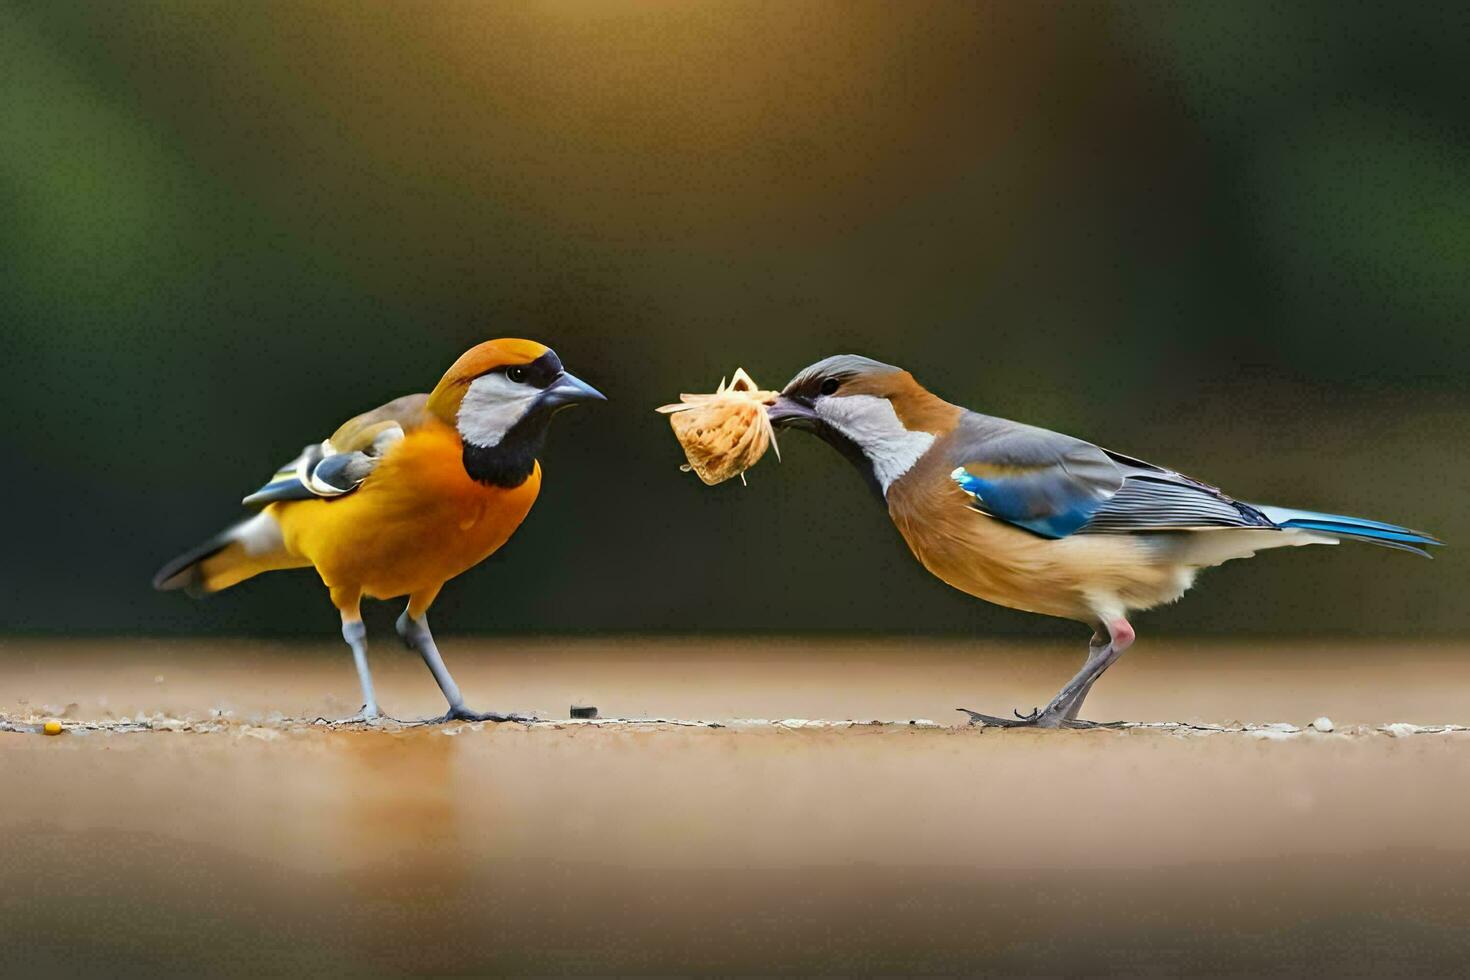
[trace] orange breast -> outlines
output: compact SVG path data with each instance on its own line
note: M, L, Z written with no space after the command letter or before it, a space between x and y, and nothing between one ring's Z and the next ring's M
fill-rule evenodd
M342 498L274 504L288 549L312 562L330 588L356 589L374 598L387 598L432 590L488 557L508 540L528 513L540 490L539 464L521 486L508 489L483 485L468 477L462 462L462 443L451 426L431 424L410 433L387 454L360 488Z

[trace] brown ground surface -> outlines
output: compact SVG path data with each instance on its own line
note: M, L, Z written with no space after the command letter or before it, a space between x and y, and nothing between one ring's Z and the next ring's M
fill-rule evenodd
M462 726L390 732L282 725L271 717L351 713L354 682L345 652L262 643L7 641L0 645L0 714L16 719L231 715L218 733L0 735L0 973L153 972L778 972L1464 974L1470 961L1470 733L1391 737L1352 726L1470 721L1470 659L1465 648L1152 642L1127 656L1092 697L1089 716L1143 720L1294 722L1330 715L1339 731L1273 740L1242 734L1172 734L1155 730L1043 733L888 727L846 729ZM893 641L534 641L446 639L442 646L474 703L562 717L573 700L598 704L604 714L696 718L931 718L950 724L957 703L996 712L1044 700L1081 658L1070 648ZM405 717L440 709L430 678L406 653L379 640L375 655L383 705Z

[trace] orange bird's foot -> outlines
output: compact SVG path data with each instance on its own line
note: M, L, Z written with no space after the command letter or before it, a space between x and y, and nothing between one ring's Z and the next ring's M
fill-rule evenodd
M506 722L512 722L529 724L540 720L534 716L510 713L488 712L479 712L462 705L452 707L445 715L435 719L435 723L446 723L452 721L487 721L499 723Z
M322 716L316 717L315 724L344 725L350 725L359 724L371 727L388 724L401 724L401 720L384 713L375 705L370 707L365 705L354 715L341 718L329 718Z

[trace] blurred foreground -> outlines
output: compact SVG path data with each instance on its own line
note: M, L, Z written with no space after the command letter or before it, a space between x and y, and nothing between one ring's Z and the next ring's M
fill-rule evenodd
M392 732L239 726L229 734L0 734L7 795L0 822L0 971L658 972L684 971L1457 973L1470 954L1470 838L1460 817L1470 799L1470 735L1306 735L1288 741L1150 731L1038 733L892 727L839 731L471 726ZM1081 659L1074 648L896 641L523 641L444 638L443 649L474 704L564 717L571 701L596 703L606 715L953 719L956 704L998 712L1044 700ZM1140 646L1104 679L1085 714L1096 719L1292 721L1462 723L1470 716L1470 659L1452 647L1204 645L1176 641ZM346 651L246 643L10 641L0 657L0 712L13 718L65 711L68 719L150 714L205 718L218 708L240 719L351 713L354 683ZM441 710L431 679L413 657L380 640L374 656L384 708L409 717Z

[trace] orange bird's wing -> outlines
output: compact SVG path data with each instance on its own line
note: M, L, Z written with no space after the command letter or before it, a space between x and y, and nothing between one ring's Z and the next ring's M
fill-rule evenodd
M268 483L242 500L246 507L260 507L279 501L337 497L355 490L372 471L382 456L408 432L420 427L428 417L426 406L428 394L403 396L346 421L327 440L307 445L297 457L277 471Z

